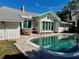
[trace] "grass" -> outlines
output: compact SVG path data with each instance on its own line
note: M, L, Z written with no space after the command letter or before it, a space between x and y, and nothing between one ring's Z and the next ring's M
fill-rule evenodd
M11 41L3 40L5 41L0 41L0 56L9 55L11 55L16 54L21 52L16 48L15 44L14 46L15 41Z

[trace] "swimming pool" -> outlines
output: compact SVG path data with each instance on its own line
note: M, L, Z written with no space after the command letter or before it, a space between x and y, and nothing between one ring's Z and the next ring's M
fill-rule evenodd
M78 48L78 37L74 35L56 35L56 36L41 37L41 38L36 38L36 39L33 39L30 41L36 45L40 46L40 48L43 48L49 50L49 51L58 53L58 54L64 54L64 55L68 55L68 56L70 55L71 56L74 55L74 54L71 53L74 53L77 52L76 54L78 55L79 54L78 52L79 52L79 48ZM68 55L68 54L70 54ZM65 54L64 53L65 53ZM71 55L72 54L72 55Z

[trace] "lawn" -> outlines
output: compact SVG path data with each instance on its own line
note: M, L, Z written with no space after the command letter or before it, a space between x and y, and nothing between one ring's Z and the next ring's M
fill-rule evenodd
M14 46L15 41L11 41L3 40L5 41L0 41L0 56L9 55L11 55L16 54L21 52L16 48L15 44Z

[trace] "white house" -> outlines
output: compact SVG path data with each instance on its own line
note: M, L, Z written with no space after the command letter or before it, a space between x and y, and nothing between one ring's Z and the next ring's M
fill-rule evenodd
M33 13L32 14L27 12L26 12L26 15L24 14L23 15L21 14L21 15L25 19L23 22L21 22L21 29L22 29L22 31L24 34L32 34L32 31L35 31L36 33L47 33L50 32L50 33L56 32L57 34L58 32L63 32L63 31L68 30L68 23L62 22L61 19L54 13L50 11L42 14L35 14L35 13ZM29 13L30 15L28 16ZM28 33L29 31L30 33ZM29 17L29 16L31 16Z
M0 6L0 38L1 40L8 39L13 39L20 38L20 22L24 21L23 20L18 14L19 14L20 10L18 10L6 7L2 6L1 8Z
M59 17L55 14L51 12L47 12L42 14L38 14L29 12L25 12L24 9L24 8L23 6L21 10L19 10L7 7L2 6L1 8L0 6L0 38L1 40L8 39L13 39L20 38L20 32L22 32L26 34L32 34L33 30L34 31L37 33L45 33L50 32L50 33L55 32L59 33L57 32L62 32L67 29L68 29L68 24L67 23L63 23Z
M46 33L51 32L49 33L53 32L57 32L55 33L62 32L68 29L68 25L67 24L69 23L66 23L62 22L60 18L54 13L50 11L45 13L44 13L40 15L34 17L33 20L33 27L36 32L40 33L44 33L48 32Z
M34 17L38 15L38 14L30 12L24 10L24 6L22 6L21 9L20 16L24 19L21 23L20 25L21 33L22 34L32 34L33 24L33 18L31 17Z

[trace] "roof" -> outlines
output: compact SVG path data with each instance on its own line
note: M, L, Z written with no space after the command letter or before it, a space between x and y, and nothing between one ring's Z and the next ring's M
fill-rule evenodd
M13 22L21 22L26 19L22 19L24 18L20 16L25 16L29 18L29 16L33 17L31 16L36 16L37 14L29 12L24 11L26 12L24 12L20 11L20 10L7 7L3 6L1 7L0 8L0 21L4 21ZM18 14L21 13L21 15Z
M18 14L20 11L16 9L5 7L0 7L0 21L4 21L13 22L21 22L23 20Z
M30 12L24 11L26 12L21 12L21 16L32 17L37 16L39 14Z
M38 15L37 13L30 12L26 11L22 11L18 14L23 18L29 19L33 19L31 18L34 17Z
M70 24L72 23L61 21L61 24Z
M48 11L48 12L41 14L37 15L36 17L40 19L43 18L47 16L51 17L54 21L61 21L61 20L56 14L51 11Z

